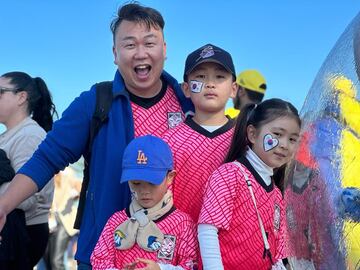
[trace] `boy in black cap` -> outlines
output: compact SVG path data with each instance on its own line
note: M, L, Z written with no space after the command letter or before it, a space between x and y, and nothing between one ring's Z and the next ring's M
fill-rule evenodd
M223 161L228 150L233 132L233 121L228 118L224 115L225 106L229 98L234 98L237 88L235 80L236 75L231 55L223 49L211 44L207 44L189 54L186 60L184 74L184 81L182 85L183 90L186 96L191 98L195 108L195 115L186 119L184 123L169 131L164 135L164 139L171 146L174 156L175 166L177 173L172 187L174 196L174 202L177 208L187 213L197 222L202 203L203 191L209 176Z
M199 251L197 242L195 225L189 216L175 208L173 204L172 192L168 188L175 174L171 149L162 139L149 135L135 138L126 148L123 158L121 183L128 182L132 193L132 201L128 208L113 215L107 222L91 256L91 262L93 269L137 269L141 267L151 270L196 269L196 258Z

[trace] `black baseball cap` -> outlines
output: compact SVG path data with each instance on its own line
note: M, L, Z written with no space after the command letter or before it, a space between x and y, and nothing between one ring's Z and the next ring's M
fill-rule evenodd
M212 62L220 64L222 66L232 74L235 79L236 77L235 69L231 55L226 51L221 48L211 44L208 44L201 47L189 54L186 60L185 65L184 75L183 77L186 82L187 75L197 66L202 63L208 62Z

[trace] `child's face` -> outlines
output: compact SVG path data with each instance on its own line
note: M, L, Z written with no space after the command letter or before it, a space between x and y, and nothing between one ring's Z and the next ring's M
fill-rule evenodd
M252 149L261 159L264 163L273 168L278 168L290 161L294 154L298 144L300 129L297 121L293 117L284 116L276 119L264 125L257 129L251 125L247 127L247 135L249 140L252 144Z
M150 208L154 206L161 201L163 197L166 193L171 182L173 178L171 171L168 174L160 185L155 185L145 181L139 180L135 180L129 181L129 185L132 192L135 198L138 202L143 208Z
M229 98L235 97L237 87L236 82L233 82L233 78L230 72L217 63L207 62L199 65L188 75L188 81L183 83L183 89L186 96L190 97L195 107L195 111L212 112L218 112L223 111Z

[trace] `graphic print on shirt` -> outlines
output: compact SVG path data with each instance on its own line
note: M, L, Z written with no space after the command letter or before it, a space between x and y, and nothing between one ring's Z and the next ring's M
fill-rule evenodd
M116 230L114 234L114 238L115 246L116 248L120 248L121 247L121 243L122 239L125 239L126 237L124 233L120 230Z
M158 257L159 259L172 260L173 258L176 245L176 237L173 235L164 235L164 239L163 243L160 248L158 252Z
M290 229L294 229L296 226L296 222L293 209L292 206L287 206L286 211L287 224Z
M155 236L149 236L148 238L148 242L147 247L154 251L158 250L161 246L161 243L159 242L157 237Z
M169 129L171 129L177 126L181 123L183 122L182 115L182 113L180 112L168 112L168 125Z
M280 229L280 216L281 218L280 206L277 204L275 204L274 207L274 226L277 231Z

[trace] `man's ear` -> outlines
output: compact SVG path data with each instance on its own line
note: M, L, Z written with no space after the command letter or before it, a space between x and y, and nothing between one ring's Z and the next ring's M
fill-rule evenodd
M114 59L114 64L117 65L118 65L118 60L117 62L118 57L117 59L117 54L116 49L114 44L112 48Z
M167 46L165 41L163 44L163 56L166 61L167 58Z
M253 144L255 143L255 141L257 134L256 129L253 125L249 125L248 127L247 125L247 133L246 131L248 141Z
M183 89L184 95L188 98L190 98L190 93L189 84L187 82L183 82L181 85L182 91Z
M175 170L171 170L171 171L167 173L167 176L166 181L168 186L170 186L172 184L173 180L174 179L176 175L176 171Z

